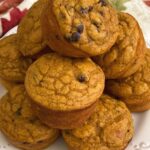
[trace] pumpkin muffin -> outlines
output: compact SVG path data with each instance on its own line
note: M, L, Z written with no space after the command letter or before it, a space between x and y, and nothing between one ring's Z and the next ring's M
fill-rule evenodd
M11 35L1 40L0 41L0 77L4 79L9 81L22 82L24 81L26 71L32 62L33 61L29 58L26 58L22 56L20 52L16 47L16 34L12 35Z
M18 36L17 41L18 48L24 56L34 55L35 54L39 52L45 48L46 46L45 42L42 35L41 23L40 20L42 11L45 5L47 0L37 0L39 1L35 3L28 12L27 14L23 19L19 25L17 33Z
M75 129L69 130L65 130L63 131L63 135L64 139L68 145L70 150L123 150L128 144L132 138L133 136L133 123L130 112L129 111L123 102L119 101L116 100L106 95L103 95L100 99L96 109L93 115L80 127Z
M65 57L60 56L54 53L50 53L43 56L31 65L27 72L25 82L26 89L28 94L32 100L31 100L35 113L39 118L39 119L50 127L63 129L76 127L82 124L93 112L96 105L98 99L101 95L103 91L105 78L101 68L92 62L92 60L88 58L82 59L73 59Z
M122 78L127 77L131 75L137 71L143 62L145 54L146 48L144 38L141 30L136 20L130 15L122 12L118 14L119 18L119 23L120 33L118 38L114 46L106 53L102 55L100 55L94 58L95 62L101 66L106 76L106 79L111 79Z
M144 111L148 109L150 109L150 50L147 50L147 52L145 58L144 63L141 67L136 73L129 77L124 79L116 80L108 80L106 83L106 91L111 94L123 101L125 102L131 111L139 112L140 111Z
M22 85L14 87L8 94L6 94L0 101L0 129L12 144L19 148L27 150L42 150L53 142L54 142L58 135L58 130L50 128L45 125L42 124L35 116L32 112L31 109L28 96L26 94L25 89L23 85Z
M108 4L103 0L77 0L79 1L74 0L70 1L71 0L50 0L47 5L43 12L42 19L42 25L43 35L45 38L46 42L52 49L61 54L67 56L76 57L80 57L95 56L104 53L110 49L114 44L117 38L118 34L118 19L116 11Z

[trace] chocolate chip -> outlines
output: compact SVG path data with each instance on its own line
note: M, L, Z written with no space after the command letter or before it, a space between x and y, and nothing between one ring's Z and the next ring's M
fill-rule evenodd
M79 32L76 32L72 33L73 34L69 37L65 37L67 41L72 42L78 42L81 36Z
M93 7L91 5L89 8L89 12L93 10Z
M104 12L102 11L99 12L101 16L104 16Z
M82 14L86 14L94 9L93 8L92 6L89 6L89 8L85 8L81 7L80 10L80 11Z
M82 14L86 14L90 11L88 10L90 9L86 8L81 7L80 10L80 11Z
M99 3L103 6L107 6L107 4L105 0L99 0Z
M92 24L98 28L100 27L100 24L95 21L92 21Z
M74 32L71 37L72 41L75 42L79 41L79 40L81 36L79 32Z
M80 74L77 78L78 81L82 83L86 81L86 76L82 74Z
M77 32L82 33L83 33L84 29L84 26L81 24L77 26Z
M20 108L14 113L18 116L21 116L21 112L22 108Z

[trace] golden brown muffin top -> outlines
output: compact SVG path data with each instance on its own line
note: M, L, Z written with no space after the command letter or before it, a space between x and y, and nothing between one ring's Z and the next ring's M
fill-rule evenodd
M145 99L145 98L150 100L149 98L150 94L150 50L148 49L146 54L145 59L143 64L137 72L131 76L127 78L118 80L108 80L106 86L107 91L112 94L120 98L127 99L135 99L134 102L137 99Z
M119 22L119 36L114 46L106 53L95 58L96 62L101 66L105 73L107 79L111 79L120 78L128 71L130 66L136 64L135 62L138 56L140 58L142 54L145 50L144 39L141 32L138 24L136 20L130 15L126 13L120 12L119 14L118 12ZM138 53L138 51L143 51L140 53ZM142 43L139 42L143 41L142 42Z
M103 73L101 69L89 58L81 59L72 59L67 57L63 57L55 53L51 53L43 56L34 63L31 66L27 72L26 76L25 85L28 93L32 100L45 107L53 110L66 111L81 109L85 108L89 106L98 100L102 93L104 88L104 82L105 78Z
M118 35L118 20L116 11L109 5L103 0L71 0L73 1L67 0L52 0L51 4L52 6L53 12L55 16L60 29L60 31L64 38L71 44L82 51L88 54L93 56L101 54L109 50L109 49L114 43Z
M32 60L29 58L24 58L16 47L16 34L12 35L11 35L5 38L0 40L0 77L1 77L7 80L14 81L24 81L26 71L31 63L32 63Z
M70 147L74 147L75 150L92 150L90 149L99 150L121 150L125 148L131 139L133 135L133 124L130 112L129 111L123 102L117 101L114 99L106 95L103 95L100 99L99 103L95 112L89 119L89 120L85 122L86 123L79 128L75 128L77 129L63 131L63 135L65 140L68 144Z
M42 12L45 5L47 1L48 0L38 0L38 2L37 2L30 8L28 12L19 25L18 29L18 33L17 42L19 50L21 51L23 55L27 56L29 55L33 55L39 52L45 48L46 46L45 42L42 35L41 23L40 21Z
M39 142L41 143L50 138L53 138L57 132L57 130L49 128L41 123L34 115L32 112L28 97L25 91L25 89L23 85L19 85L21 86L16 86L7 94L0 100L0 129L12 140L20 142L23 144L34 144Z

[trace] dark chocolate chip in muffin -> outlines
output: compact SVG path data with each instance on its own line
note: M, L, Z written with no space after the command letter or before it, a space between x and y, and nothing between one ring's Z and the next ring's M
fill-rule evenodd
M15 112L16 116L21 116L21 112L22 108L20 108Z
M89 6L89 12L93 10L93 7L91 6Z
M99 28L100 26L100 24L94 20L92 20L92 24L95 26L97 27L95 28Z
M83 24L81 24L77 26L77 32L82 33L83 33L84 29L84 28Z
M104 16L104 12L102 11L99 12L101 16Z
M80 12L83 14L87 14L94 9L93 8L92 6L87 7L89 8L85 8L81 7L80 10Z
M81 74L79 76L78 74L77 80L82 83L86 81L87 79L85 75Z
M88 10L90 9L86 8L81 7L80 10L80 11L82 14L86 14L90 11Z
M81 36L79 32L73 32L71 36L70 37L66 37L65 39L70 42L78 42L79 41Z
M107 2L104 0L99 0L99 3L103 6L107 6Z

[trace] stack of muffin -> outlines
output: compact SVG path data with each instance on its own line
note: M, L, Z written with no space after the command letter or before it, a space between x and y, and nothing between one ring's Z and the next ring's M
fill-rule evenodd
M8 92L0 101L0 129L12 144L19 148L29 150L42 150L56 140L59 135L60 131L70 150L121 150L125 148L133 137L134 131L133 123L130 111L138 112L150 109L150 71L149 67L150 57L150 51L146 47L142 32L136 20L130 14L115 11L105 0L40 0L34 4L27 14L23 19L18 28L17 34L11 35L5 38L0 41L0 71L1 83L7 88Z

